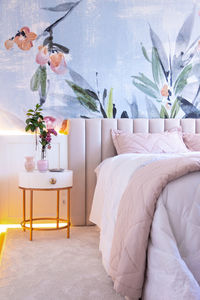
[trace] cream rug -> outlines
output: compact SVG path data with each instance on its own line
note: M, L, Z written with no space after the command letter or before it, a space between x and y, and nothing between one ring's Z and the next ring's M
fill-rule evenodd
M33 241L29 242L29 232L24 232L19 229L9 229L7 234L5 247L3 255L2 263L0 267L0 299L3 300L88 300L101 300L124 299L115 293L111 279L107 275L102 265L100 253L98 249L99 239L99 233L96 227L73 227L71 230L71 238L67 239L65 230L59 231L43 232L33 232Z

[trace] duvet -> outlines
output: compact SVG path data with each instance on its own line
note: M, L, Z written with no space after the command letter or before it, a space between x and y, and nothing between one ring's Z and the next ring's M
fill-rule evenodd
M101 228L100 241L103 263L108 273L113 278L115 290L131 299L137 299L141 297L148 300L155 299L200 299L200 210L200 173L195 171L200 170L199 158L189 158L190 154L178 154L184 158L174 158L170 155L136 155L128 154L112 158L102 163L97 170L98 178L90 219Z

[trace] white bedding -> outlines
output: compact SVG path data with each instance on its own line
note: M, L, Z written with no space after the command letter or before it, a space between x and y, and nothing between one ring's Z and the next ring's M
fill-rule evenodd
M147 278L144 290L144 294L143 298L149 300L165 300L177 299L181 295L185 295L183 299L191 299L200 300L200 290L198 282L200 282L200 245L198 241L200 242L200 202L196 197L200 195L200 173L198 172L189 175L174 182L169 183L160 196L157 204L157 208L152 226L151 237L148 252L148 261ZM183 154L124 154L105 160L96 170L98 177L90 218L90 220L99 226L101 230L100 235L100 250L102 253L102 259L105 269L109 274L109 264L110 254L116 219L120 200L126 188L130 178L137 169L143 165L149 163L153 160L169 158L179 156L190 156L195 153L185 153ZM194 246L195 255L185 257L185 262L180 264L180 255L184 257L184 252L191 243L187 240L192 236L196 242ZM176 281L179 275L178 265L183 267L180 272L184 273L183 270L187 273L184 284ZM187 232L188 228L185 221L187 217L190 222L194 222L194 226L198 227L197 231L195 227L194 232ZM188 184L187 192L180 197L180 193L182 185ZM171 259L174 270L168 270L168 263ZM188 271L190 267L194 270L195 276L191 273L188 278ZM190 211L190 217L187 214L190 205L194 205L194 209ZM161 286L163 275L166 280L167 284ZM173 218L174 212L180 217ZM199 231L199 239L195 236ZM166 294L168 298L159 296ZM170 295L172 285L174 288ZM197 191L199 185L199 195ZM167 239L163 238L166 234ZM180 252L177 252L178 247ZM191 231L191 225L189 230Z

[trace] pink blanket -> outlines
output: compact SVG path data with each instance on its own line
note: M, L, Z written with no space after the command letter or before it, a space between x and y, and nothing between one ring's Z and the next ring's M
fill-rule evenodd
M157 200L161 192L169 182L191 172L200 171L200 158L176 158L157 161L141 168L134 173L122 198L119 206L118 213L112 245L110 264L110 274L114 281L114 286L117 292L132 299L138 299L141 297L146 263L146 253L148 244L148 240Z

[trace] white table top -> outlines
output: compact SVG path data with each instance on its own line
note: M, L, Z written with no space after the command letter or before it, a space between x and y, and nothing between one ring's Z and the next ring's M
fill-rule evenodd
M72 187L73 183L73 172L70 170L65 170L62 172L52 172L48 171L42 173L36 170L37 171L29 172L23 171L19 173L18 179L19 187L29 189L56 189L63 188Z

